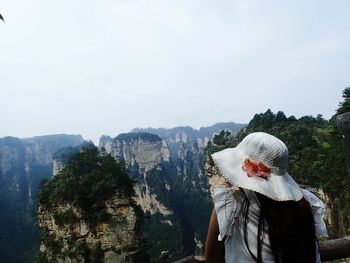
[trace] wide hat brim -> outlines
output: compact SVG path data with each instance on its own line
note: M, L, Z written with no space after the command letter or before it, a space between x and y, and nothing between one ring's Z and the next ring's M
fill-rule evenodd
M272 171L266 179L258 177L248 177L247 173L242 168L246 156L237 148L228 148L211 155L220 172L232 185L257 192L277 201L285 201L290 200L299 201L303 196L302 190L287 172L280 174L274 174Z

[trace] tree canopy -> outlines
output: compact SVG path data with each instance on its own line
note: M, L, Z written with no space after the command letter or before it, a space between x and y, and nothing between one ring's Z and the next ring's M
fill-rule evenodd
M105 209L105 201L112 197L115 193L122 193L129 197L133 196L133 183L129 178L124 165L117 163L111 155L98 150L95 146L91 145L82 149L70 157L68 163L60 173L51 180L43 180L40 186L40 190L38 195L39 203L49 209L60 204L71 204L80 209L83 217L91 221L105 220L108 215ZM71 218L69 213L64 216ZM66 150L72 151L70 148Z

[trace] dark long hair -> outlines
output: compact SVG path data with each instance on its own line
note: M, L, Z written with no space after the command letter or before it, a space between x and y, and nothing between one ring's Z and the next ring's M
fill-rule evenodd
M257 263L263 263L261 254L262 248L262 242L264 233L263 229L265 222L268 224L268 232L271 249L276 263L312 263L316 262L316 241L313 214L309 203L303 198L299 201L276 201L258 193L255 193L260 203L260 213L257 237L257 255L252 254L247 241L247 228L249 209L249 200L247 197L243 205L243 214L244 240L250 254Z

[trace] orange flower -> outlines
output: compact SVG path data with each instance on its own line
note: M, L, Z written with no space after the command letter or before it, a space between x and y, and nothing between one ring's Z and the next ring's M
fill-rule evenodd
M242 169L246 172L248 177L260 177L264 179L268 179L267 178L270 174L270 168L266 167L262 162L257 163L253 162L248 159L245 159Z

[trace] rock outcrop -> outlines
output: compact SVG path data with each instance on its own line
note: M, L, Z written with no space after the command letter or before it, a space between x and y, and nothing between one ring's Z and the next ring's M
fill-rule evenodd
M105 136L101 137L99 146L113 155L116 159L125 161L132 179L136 181L135 189L136 195L135 201L141 206L146 216L144 224L144 234L149 244L151 257L156 258L164 251L169 251L169 257L173 260L195 253L199 254L203 253L206 234L212 206L208 186L208 179L204 175L204 148L215 133L219 133L222 129L229 130L234 133L243 126L230 123L216 126L212 128L197 130L190 127L179 127L171 129L135 129L131 133L119 135L115 139Z
M105 137L103 142L100 143L100 147L104 147L108 153L110 153L118 160L123 160L129 165L133 166L137 165L140 172L145 175L164 161L166 162L169 161L170 153L166 142L156 135L152 134L144 133L132 133L130 134L122 134L113 139Z
M141 240L142 242L141 228L143 217L143 213L141 209L132 198L134 194L133 184L123 166L117 163L111 155L97 149L98 148L91 144L84 147L69 148L63 149L54 155L64 164L61 171L57 173L55 177L42 183L38 196L38 208L37 212L39 225L42 231L40 251L36 261L51 262L103 262L107 263L118 262L147 262L142 251Z
M142 217L138 209L127 196L121 194L115 196L106 202L107 213L111 215L110 219L95 224L83 219L80 209L68 204L55 207L48 210L44 206L39 206L38 211L38 217L39 225L44 233L40 247L41 258L44 258L50 262L95 262L103 262L108 263L121 262L142 262L141 249L141 227ZM57 219L57 215L67 213L69 210L74 219L68 223L60 223Z
M141 207L146 214L148 212L152 214L159 213L163 215L169 215L173 212L157 199L157 195L148 184L146 177L153 170L161 172L163 171L162 162L169 162L170 153L168 148L166 142L156 135L145 133L136 133L134 134L121 134L114 139L105 136L101 138L100 147L105 149L109 153L113 155L116 160L124 161L129 168L131 178L137 180L134 188L136 195L135 200Z

